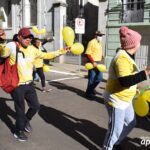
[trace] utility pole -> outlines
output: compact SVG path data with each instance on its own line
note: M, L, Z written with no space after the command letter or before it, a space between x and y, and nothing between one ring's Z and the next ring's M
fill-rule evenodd
M85 19L83 18L84 8L83 10L84 0L79 0L79 12L78 16L75 20L75 33L78 34L78 39L81 44L82 42L82 34L84 34L85 30ZM78 70L80 74L81 60L81 55L79 55L78 60L79 65L78 63Z

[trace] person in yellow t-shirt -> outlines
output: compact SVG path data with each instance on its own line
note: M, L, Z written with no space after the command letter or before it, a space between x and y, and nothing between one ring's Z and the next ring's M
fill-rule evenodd
M15 122L16 129L14 133L14 137L19 141L24 142L22 141L27 141L28 138L24 131L29 132L33 131L32 130L32 126L31 128L30 122L34 115L36 114L40 107L36 91L33 85L33 67L34 61L36 58L47 59L53 59L53 58L61 55L66 53L71 48L67 47L64 49L58 50L54 52L47 52L47 53L40 51L32 46L30 43L33 37L33 36L28 28L21 28L18 33L17 39L19 48L18 55L17 67L18 71L19 81L18 86L11 92L11 96L14 102L16 114L16 124ZM13 41L6 44L0 44L0 56L6 58L4 57L9 57L10 59L10 64L15 64L16 60L16 43ZM25 103L24 99L25 99L29 107L26 113L25 112ZM4 35L0 35L0 38L4 39L5 37Z
M94 68L88 71L88 82L86 91L85 95L86 97L92 99L95 94L95 89L100 82L102 81L103 77L103 76L102 72L98 71L98 69L96 68L98 64L100 64L102 59L103 59L104 55L103 57L102 44L102 37L104 34L99 31L96 31L94 34L94 39L93 39L90 41L89 42L86 50L85 53L89 63L90 62L92 63Z
M140 46L141 36L138 32L132 30L125 26L122 26L119 31L120 37L121 48L119 49L114 57L111 62L109 69L109 76L106 84L106 88L103 94L104 99L106 107L108 112L109 118L108 129L105 138L103 146L103 150L121 150L121 143L122 141L129 133L134 127L136 123L135 113L133 107L132 101L136 93L137 83L141 82L149 78L148 75L150 75L150 66L147 66L144 70L140 71L139 70L134 60L134 56Z
M42 90L44 92L48 92L52 90L52 89L49 88L49 89L46 88L45 77L43 70L43 67L44 63L43 59L39 58L36 58L34 62L35 71L33 71L33 77L34 77L36 73L37 73L41 80ZM42 42L41 41L39 38L33 38L31 42L31 43L34 47L40 51L41 51L40 47Z

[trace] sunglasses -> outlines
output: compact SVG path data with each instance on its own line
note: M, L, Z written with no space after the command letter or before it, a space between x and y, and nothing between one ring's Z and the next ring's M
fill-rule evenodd
M34 38L31 36L25 36L27 37L22 36L23 39L28 39L32 40Z

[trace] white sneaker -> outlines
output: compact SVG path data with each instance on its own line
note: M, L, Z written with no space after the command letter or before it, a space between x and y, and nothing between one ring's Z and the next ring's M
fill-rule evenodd
M52 89L48 89L44 87L42 90L42 92L48 92L52 91Z

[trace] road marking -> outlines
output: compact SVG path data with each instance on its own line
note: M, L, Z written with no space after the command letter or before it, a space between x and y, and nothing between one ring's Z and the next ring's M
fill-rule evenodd
M61 81L68 80L77 79L81 77L71 77L69 78L64 78L56 79L48 81L49 80L45 81L49 83L52 82Z
M58 73L59 74L72 75L77 75L72 73L67 72L54 70L50 70L49 72Z

